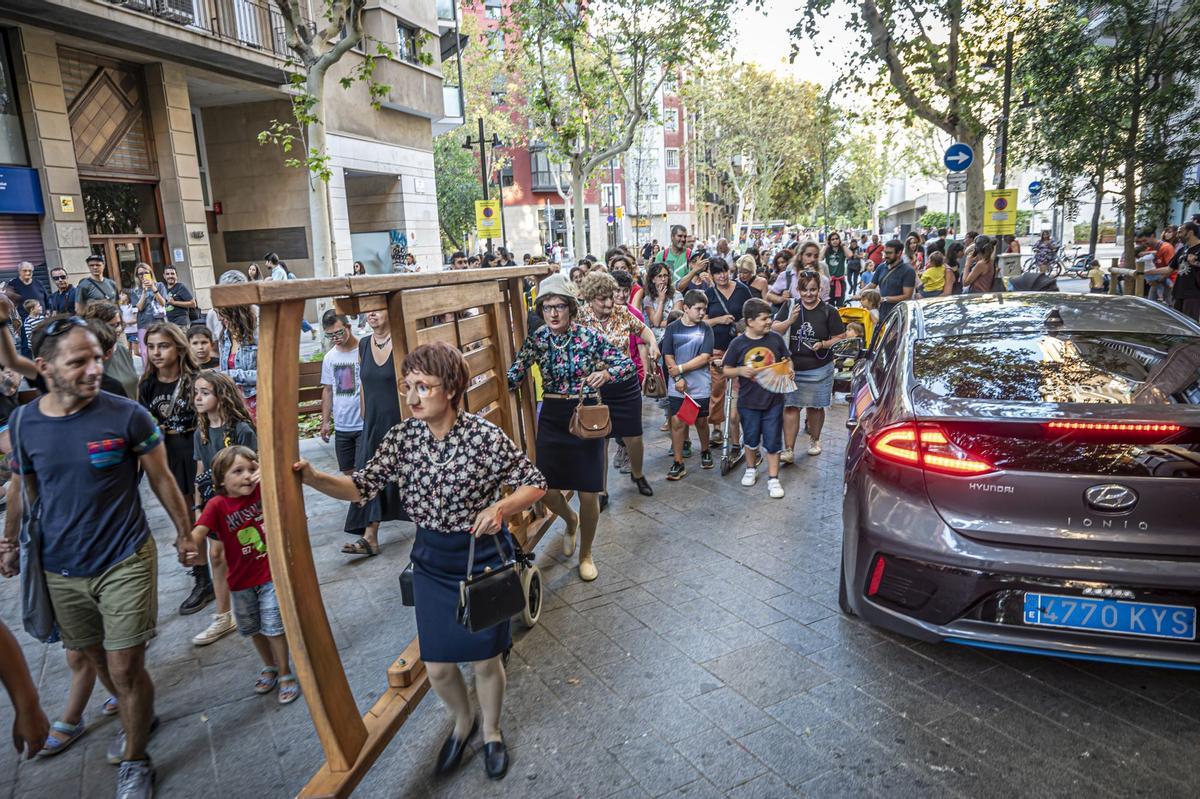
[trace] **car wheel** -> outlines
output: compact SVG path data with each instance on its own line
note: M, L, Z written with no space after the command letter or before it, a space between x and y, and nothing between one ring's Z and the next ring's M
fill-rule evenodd
M838 603L841 610L845 615L852 616L856 616L848 601L848 595L844 563L839 570L839 582Z
M522 588L526 599L526 604L522 612L522 619L526 627L533 627L539 620L542 608L542 582L539 569L532 565L523 570L521 577Z

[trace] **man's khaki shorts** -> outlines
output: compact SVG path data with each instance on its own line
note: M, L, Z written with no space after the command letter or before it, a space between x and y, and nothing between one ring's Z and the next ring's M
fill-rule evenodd
M128 649L144 643L154 637L157 617L157 551L153 536L147 536L145 543L134 553L102 574L86 577L69 577L46 571L47 586L64 646L69 649L79 650L101 644L106 651Z

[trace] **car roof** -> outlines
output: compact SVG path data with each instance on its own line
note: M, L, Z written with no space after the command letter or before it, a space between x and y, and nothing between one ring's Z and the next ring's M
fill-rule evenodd
M1149 332L1169 335L1200 336L1200 325L1158 303L1137 297L1053 292L1006 292L1002 293L972 294L925 299L913 304L913 318L918 338L932 338L963 335L996 335L1004 333L1039 332L1051 327L1061 332Z

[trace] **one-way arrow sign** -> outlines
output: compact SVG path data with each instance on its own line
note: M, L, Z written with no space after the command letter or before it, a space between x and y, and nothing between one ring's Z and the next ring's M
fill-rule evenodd
M952 172L959 172L964 171L972 165L974 158L974 154L973 150L968 144L957 142L948 147L945 152L943 161L947 169Z

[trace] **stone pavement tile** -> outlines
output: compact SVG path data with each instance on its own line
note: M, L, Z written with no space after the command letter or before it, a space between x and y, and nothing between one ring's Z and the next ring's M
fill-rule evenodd
M628 711L646 730L653 730L665 743L674 744L682 740L712 730L712 719L698 711L687 701L674 694L665 693L659 695L632 702L626 707Z
M836 768L863 783L894 766L897 760L895 753L863 734L838 720L829 721L809 726L797 734L810 748L830 754Z
M722 799L727 795L706 779L700 779L662 795L659 799Z
M929 658L918 654L907 646L907 641L900 644L890 640L886 640L877 647L872 648L870 657L886 665L889 671L912 682L920 684L948 671Z
M565 607L552 611L543 611L537 627L549 632L561 642L565 637L584 635L598 629L591 623L590 619L585 617L572 607Z
M903 763L872 780L870 784L873 792L897 799L961 799L961 795L925 775L915 771Z
M215 755L217 780L216 789L228 796L276 796L282 791L284 780L276 757L264 757L263 744L270 741L270 733L262 711L263 700L274 701L274 696L255 697L222 705L206 711L209 736L220 748ZM305 714L303 703L298 702L287 707L297 714Z
M17 778L13 785L13 796L19 797L76 797L85 795L81 792L81 778L78 771L68 771L40 773L24 766L18 773ZM110 795L115 793L117 771L116 767L109 766L108 782L100 782L97 786L99 795Z
M871 788L869 783L861 780L857 774L840 769L834 769L806 782L800 787L804 795L813 799L876 799L880 796Z
M595 630L579 637L570 639L563 645L583 664L593 666L620 660L628 655L625 648L599 630Z
M767 604L784 613L796 621L806 624L834 615L833 611L823 605L797 593L792 592L772 597L766 600Z
M742 621L712 631L712 634L725 643L730 651L736 650L766 642L770 639L749 622Z
M578 613L585 621L597 630L610 634L620 633L629 630L641 629L645 625L617 604L605 604Z
M746 594L733 587L728 587L723 592L710 592L718 594L712 598L740 620L756 627L762 627L788 618L785 614L771 607L763 601Z
M833 765L830 754L811 749L798 737L781 725L777 724L743 737L739 741L751 754L764 763L777 775L791 785L797 788L805 782L831 769Z
M657 600L628 610L630 614L650 630L661 633L682 627L688 623L686 619L677 609Z
M658 796L697 780L701 775L680 753L654 735L646 735L632 739L609 750L624 769L629 772L650 795Z
M656 601L655 597L645 590L644 586L636 585L621 590L590 599L577 602L573 606L578 612L585 612L591 609L605 605L613 604L626 610Z
M612 753L594 742L589 741L568 746L553 747L546 750L555 763L563 781L568 785L573 795L577 797L606 797L618 791L637 786L637 782Z
M802 797L802 794L794 790L781 779L773 773L769 773L736 787L726 794L728 799L790 799L794 797ZM821 799L814 795L809 799Z
M989 764L1009 764L1004 768L1003 779L1015 786L1018 795L1058 797L1099 796L1111 797L1118 795L1099 784L1026 747L1017 741L991 728L981 720L961 712L929 724L928 730L938 739Z
M573 568L571 575L572 582L552 588L556 593L567 605L573 605L581 601L591 599L608 594L618 593L633 586L631 582L615 572L611 573L601 572L599 577L594 582L582 582L578 580L577 568Z
M731 645L714 634L693 624L689 624L679 627L662 631L662 637L682 652L693 661L703 662L728 653L734 651L737 647Z
M646 665L652 665L681 657L681 651L652 629L641 628L612 633L608 635L619 648L630 657Z
M711 722L731 737L740 738L754 731L770 726L774 723L774 719L730 688L722 688L688 700L692 707L705 714Z
M227 774L246 767L250 757L275 760L273 748L259 746L254 753L240 753L219 748L214 751L211 724L207 713L203 712L164 722L153 738L148 749L157 772L156 790L160 795L174 797L212 797L219 782L222 769ZM105 762L95 770L106 769L110 779L115 780L116 770ZM215 742L224 745L225 738ZM270 729L268 725L259 729Z
M825 648L807 655L809 660L829 673L854 684L860 684L873 681L887 675L888 671L886 664L881 660L875 660L869 654L841 643L840 645Z
M673 607L698 600L701 596L696 590L683 582L679 577L667 576L642 583L641 588L669 606Z
M945 643L934 643L915 641L905 641L905 645L915 653L929 658L948 670L969 677L977 676L996 666L998 662L991 654L972 647Z
M690 737L676 744L676 749L704 774L707 779L722 790L729 790L768 772L767 767L735 740L719 730L711 729Z
M839 644L855 643L861 647L871 647L876 646L884 640L878 633L876 629L859 620L845 617L839 614L816 621L807 626Z
M893 709L903 717L923 725L956 712L956 708L932 693L915 684L891 675L875 681L858 686L862 692Z
M808 660L774 641L770 641L743 649L705 663L704 667L758 706L762 707L779 702L788 697L834 678L830 674Z
M793 619L786 619L761 628L763 632L799 654L806 655L835 645L835 642L816 632L809 627Z
M719 579L706 582L705 586L710 591L700 590L712 598L719 598L731 586L758 599L764 600L789 592L788 588L758 573L747 567L722 557L720 561L709 564L705 569L711 574Z
M678 611L690 622L709 630L730 625L739 621L737 617L708 598L702 597L695 601L677 606Z

